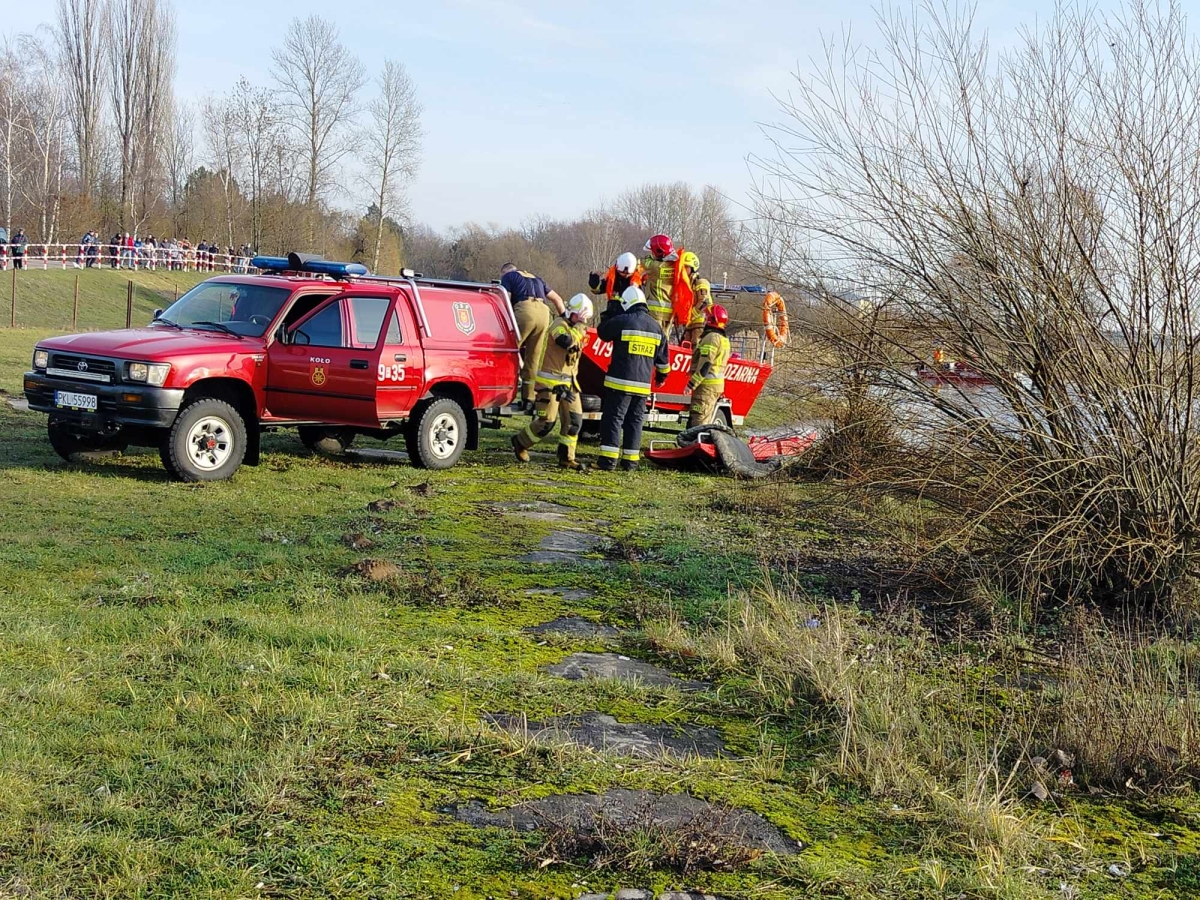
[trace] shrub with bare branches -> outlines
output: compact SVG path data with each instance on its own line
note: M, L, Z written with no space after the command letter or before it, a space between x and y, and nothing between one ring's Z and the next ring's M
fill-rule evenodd
M1193 318L1200 267L1200 103L1200 55L1179 6L1135 3L1107 18L1082 5L1063 7L1045 27L1027 32L1019 49L994 56L968 14L927 7L913 15L885 14L880 21L884 47L874 54L832 44L821 76L800 82L765 166L764 205L816 265L794 264L789 276L810 290L815 282L844 327L834 343L871 335L873 395L904 415L908 454L875 474L878 485L932 502L956 514L963 545L992 552L1029 592L1155 602L1166 598L1196 570L1200 517L1200 449L1196 421L1200 330ZM983 389L915 370L938 344L990 384ZM879 314L862 316L864 298Z

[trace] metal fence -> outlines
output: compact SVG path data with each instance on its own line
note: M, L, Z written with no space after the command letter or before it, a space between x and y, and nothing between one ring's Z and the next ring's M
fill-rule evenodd
M258 271L250 267L250 256L202 250L186 245L129 246L120 244L46 243L28 243L23 245L0 244L0 271L11 269L102 268L135 270L197 272L220 272L249 273Z

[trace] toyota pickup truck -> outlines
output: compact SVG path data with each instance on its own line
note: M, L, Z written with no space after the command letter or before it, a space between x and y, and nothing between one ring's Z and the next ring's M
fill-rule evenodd
M358 433L384 439L402 435L413 464L434 469L448 468L479 441L479 410L508 405L516 394L519 373L518 332L506 291L499 285L426 279L407 272L400 278L371 277L363 266L293 255L252 260L260 274L217 276L193 288L145 327L71 335L38 342L23 387L31 409L48 413L48 436L53 449L65 459L82 452L154 445L170 475L187 482L228 479L242 463L257 464L262 431L278 427L295 427L306 447L329 452L346 448Z

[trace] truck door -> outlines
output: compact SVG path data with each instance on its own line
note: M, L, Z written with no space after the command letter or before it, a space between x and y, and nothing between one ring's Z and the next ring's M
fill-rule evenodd
M268 350L267 406L272 415L295 420L378 427L379 419L376 404L376 375L382 350L381 329L391 303L391 297L343 295L325 302L288 329L285 341L275 341Z
M383 341L383 349L378 366L377 409L380 420L384 422L406 418L419 397L424 380L424 362L417 322L407 302L401 297L390 310Z

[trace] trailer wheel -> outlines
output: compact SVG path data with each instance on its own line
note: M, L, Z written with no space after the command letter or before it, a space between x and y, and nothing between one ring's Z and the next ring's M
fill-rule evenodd
M247 449L247 434L244 420L232 404L213 398L200 398L190 403L182 409L166 434L160 447L160 455L165 468L174 478L189 482L217 481L227 479L240 467Z
M450 468L458 461L466 447L468 436L468 426L464 409L455 401L445 397L433 401L421 410L408 434L410 461L418 467L437 470Z
M122 438L120 434L106 435L72 431L66 422L52 418L47 422L47 435L52 448L64 460L73 461L78 454L96 452L122 452L128 447L128 442Z
M343 429L327 428L319 426L300 426L297 432L303 445L312 452L330 456L339 456L345 453L351 446L356 435L352 429Z

